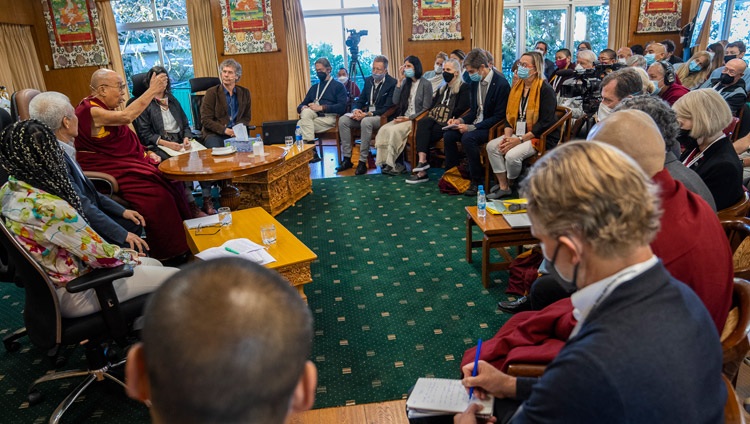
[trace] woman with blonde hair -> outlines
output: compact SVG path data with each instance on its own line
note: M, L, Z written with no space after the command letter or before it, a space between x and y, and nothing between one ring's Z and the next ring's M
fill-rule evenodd
M712 89L698 89L683 95L673 106L681 129L678 139L685 150L680 158L684 165L696 172L704 181L714 197L717 210L725 209L740 201L744 194L742 183L742 166L731 142L722 131L733 119L728 105L719 93Z
M677 70L676 74L682 85L693 91L698 88L708 79L711 72L711 57L707 51L698 51L689 59L687 63L683 65Z
M554 90L544 79L543 74L544 64L542 56L537 52L525 52L519 60L519 66L515 74L518 78L511 89L506 109L506 125L502 136L489 142L486 147L490 162L498 183L488 195L487 199L496 199L513 194L511 186L521 173L523 160L534 155L541 149L539 137L555 123L555 113L557 102ZM556 146L559 139L559 132L554 132L547 137L544 149L549 150Z

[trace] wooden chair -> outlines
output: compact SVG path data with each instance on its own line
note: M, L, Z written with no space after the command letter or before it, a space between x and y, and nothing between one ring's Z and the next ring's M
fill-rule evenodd
M721 210L716 213L721 221L727 220L731 220L737 218L742 218L747 216L750 209L750 193L745 192L743 198L735 204L727 208Z
M736 134L735 134L740 118L738 117L733 117L731 123L722 131L729 140L734 141L736 140ZM741 108L740 114L742 113L742 109Z
M744 279L739 278L735 278L734 285L732 303L731 309L721 336L721 340L723 355L722 373L735 385L741 364L750 349L750 343L748 340L748 333L750 333L750 282Z
M17 121L26 120L30 118L29 111L29 104L33 98L40 94L39 90L27 88L28 89L22 89L15 92L11 95L11 117L14 122Z
M734 389L733 385L729 381L726 376L722 376L722 380L724 381L727 392L727 399L724 410L724 422L727 424L746 424L745 416L745 412L741 401Z
M734 277L750 280L750 243L743 243L750 234L750 219L745 217L728 220L722 220L721 222L726 234L733 254L734 272Z
M513 363L515 364L509 364L507 371L507 374L512 376L519 377L541 377L545 370L547 366L539 364Z
M382 126L389 122L389 118L397 111L399 105L393 105L383 113L380 117L380 126ZM361 136L361 132L360 128L351 128L351 135L352 149L356 143L356 139ZM339 163L343 160L341 150L341 141L340 134L337 133L336 142L337 152ZM371 145L374 145L374 139L377 134L378 130L374 129L372 136ZM414 126L412 132L413 133L416 126ZM337 122L337 128L338 126L338 120Z

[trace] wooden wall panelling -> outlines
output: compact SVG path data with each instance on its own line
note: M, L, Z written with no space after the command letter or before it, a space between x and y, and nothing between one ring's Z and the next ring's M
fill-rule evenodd
M640 12L640 0L632 0L630 7L630 12L629 27L631 30L628 45L639 44L643 46L650 41L654 41L658 42L667 39L674 41L676 48L675 53L681 58L682 52L682 45L681 47L679 32L638 33L636 33L638 22L638 16ZM689 21L690 15L693 5L691 0L682 0L682 11L681 26L686 25ZM615 46L615 50L623 46Z
M404 34L403 33L404 54L417 56L421 61L425 72L433 69L436 54L440 51L448 53L456 49L460 49L467 53L471 50L471 44L472 0L462 0L461 5L461 29L463 40L410 41L412 33L413 13L413 0L402 0L402 6ZM389 58L395 66L396 71L403 62L403 58Z
M8 0L0 0L0 8L3 12L0 16L0 23L23 25L33 25L35 22L33 9L30 1Z
M231 58L240 63L243 70L243 74L238 84L249 89L251 93L251 124L257 125L259 134L262 121L287 120L287 92L289 75L283 17L284 12L282 2L278 1L271 2L273 20L277 45L280 51L267 53L232 55L225 55L223 38L221 10L219 0L211 0L211 8L215 42L219 61Z

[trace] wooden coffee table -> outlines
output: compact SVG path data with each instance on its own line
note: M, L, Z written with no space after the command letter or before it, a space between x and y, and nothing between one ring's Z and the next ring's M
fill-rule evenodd
M220 231L213 235L196 235L195 229L189 229L184 225L189 247L192 253L196 254L209 248L219 246L229 240L239 238L246 238L261 245L260 226L264 224L275 224L278 241L267 250L277 260L266 265L267 268L277 271L289 281L298 291L301 297L306 301L307 297L304 292L304 285L312 281L310 265L318 256L313 252L261 207L232 211L233 224L222 227Z
M512 246L521 246L527 244L535 244L540 241L531 235L530 228L512 228L501 215L493 215L488 212L486 217L482 218L477 217L477 206L469 206L465 208L467 213L466 222L466 259L468 263L472 263L472 248L481 246L482 262L482 284L486 289L490 284L489 273L493 271L508 270L512 258L505 248ZM490 262L490 252L491 248L496 248L504 261L494 263ZM481 241L472 241L472 228L475 224L482 231L483 237Z

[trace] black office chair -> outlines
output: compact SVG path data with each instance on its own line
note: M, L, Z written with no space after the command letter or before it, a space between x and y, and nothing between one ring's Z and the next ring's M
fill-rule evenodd
M193 119L193 124L194 130L199 132L202 130L202 126L200 116L200 111L205 91L210 88L220 84L220 79L217 77L199 77L197 78L193 78L189 80L190 88L190 99L191 111Z
M46 273L16 240L5 226L0 224L0 241L23 281L25 292L24 320L29 337L34 345L47 351L51 358L57 358L61 346L73 344L85 345L88 370L63 371L46 374L32 383L27 394L30 405L40 402L43 396L35 387L42 382L74 377L86 377L83 382L58 405L49 420L50 424L57 424L65 412L92 382L109 379L124 387L124 383L109 373L111 369L125 365L125 359L112 363L107 353L107 344L113 341L124 350L131 343L133 332L132 323L141 315L148 294L120 303L111 283L117 279L131 276L133 272L132 266L124 265L114 268L96 269L66 284L67 292L76 293L91 289L95 290L103 311L77 318L62 318L55 286Z
M144 93L148 88L146 84L146 79L147 73L139 73L141 74L136 74L131 77L131 81L133 85L131 96L126 103L126 106L130 105L130 104Z

